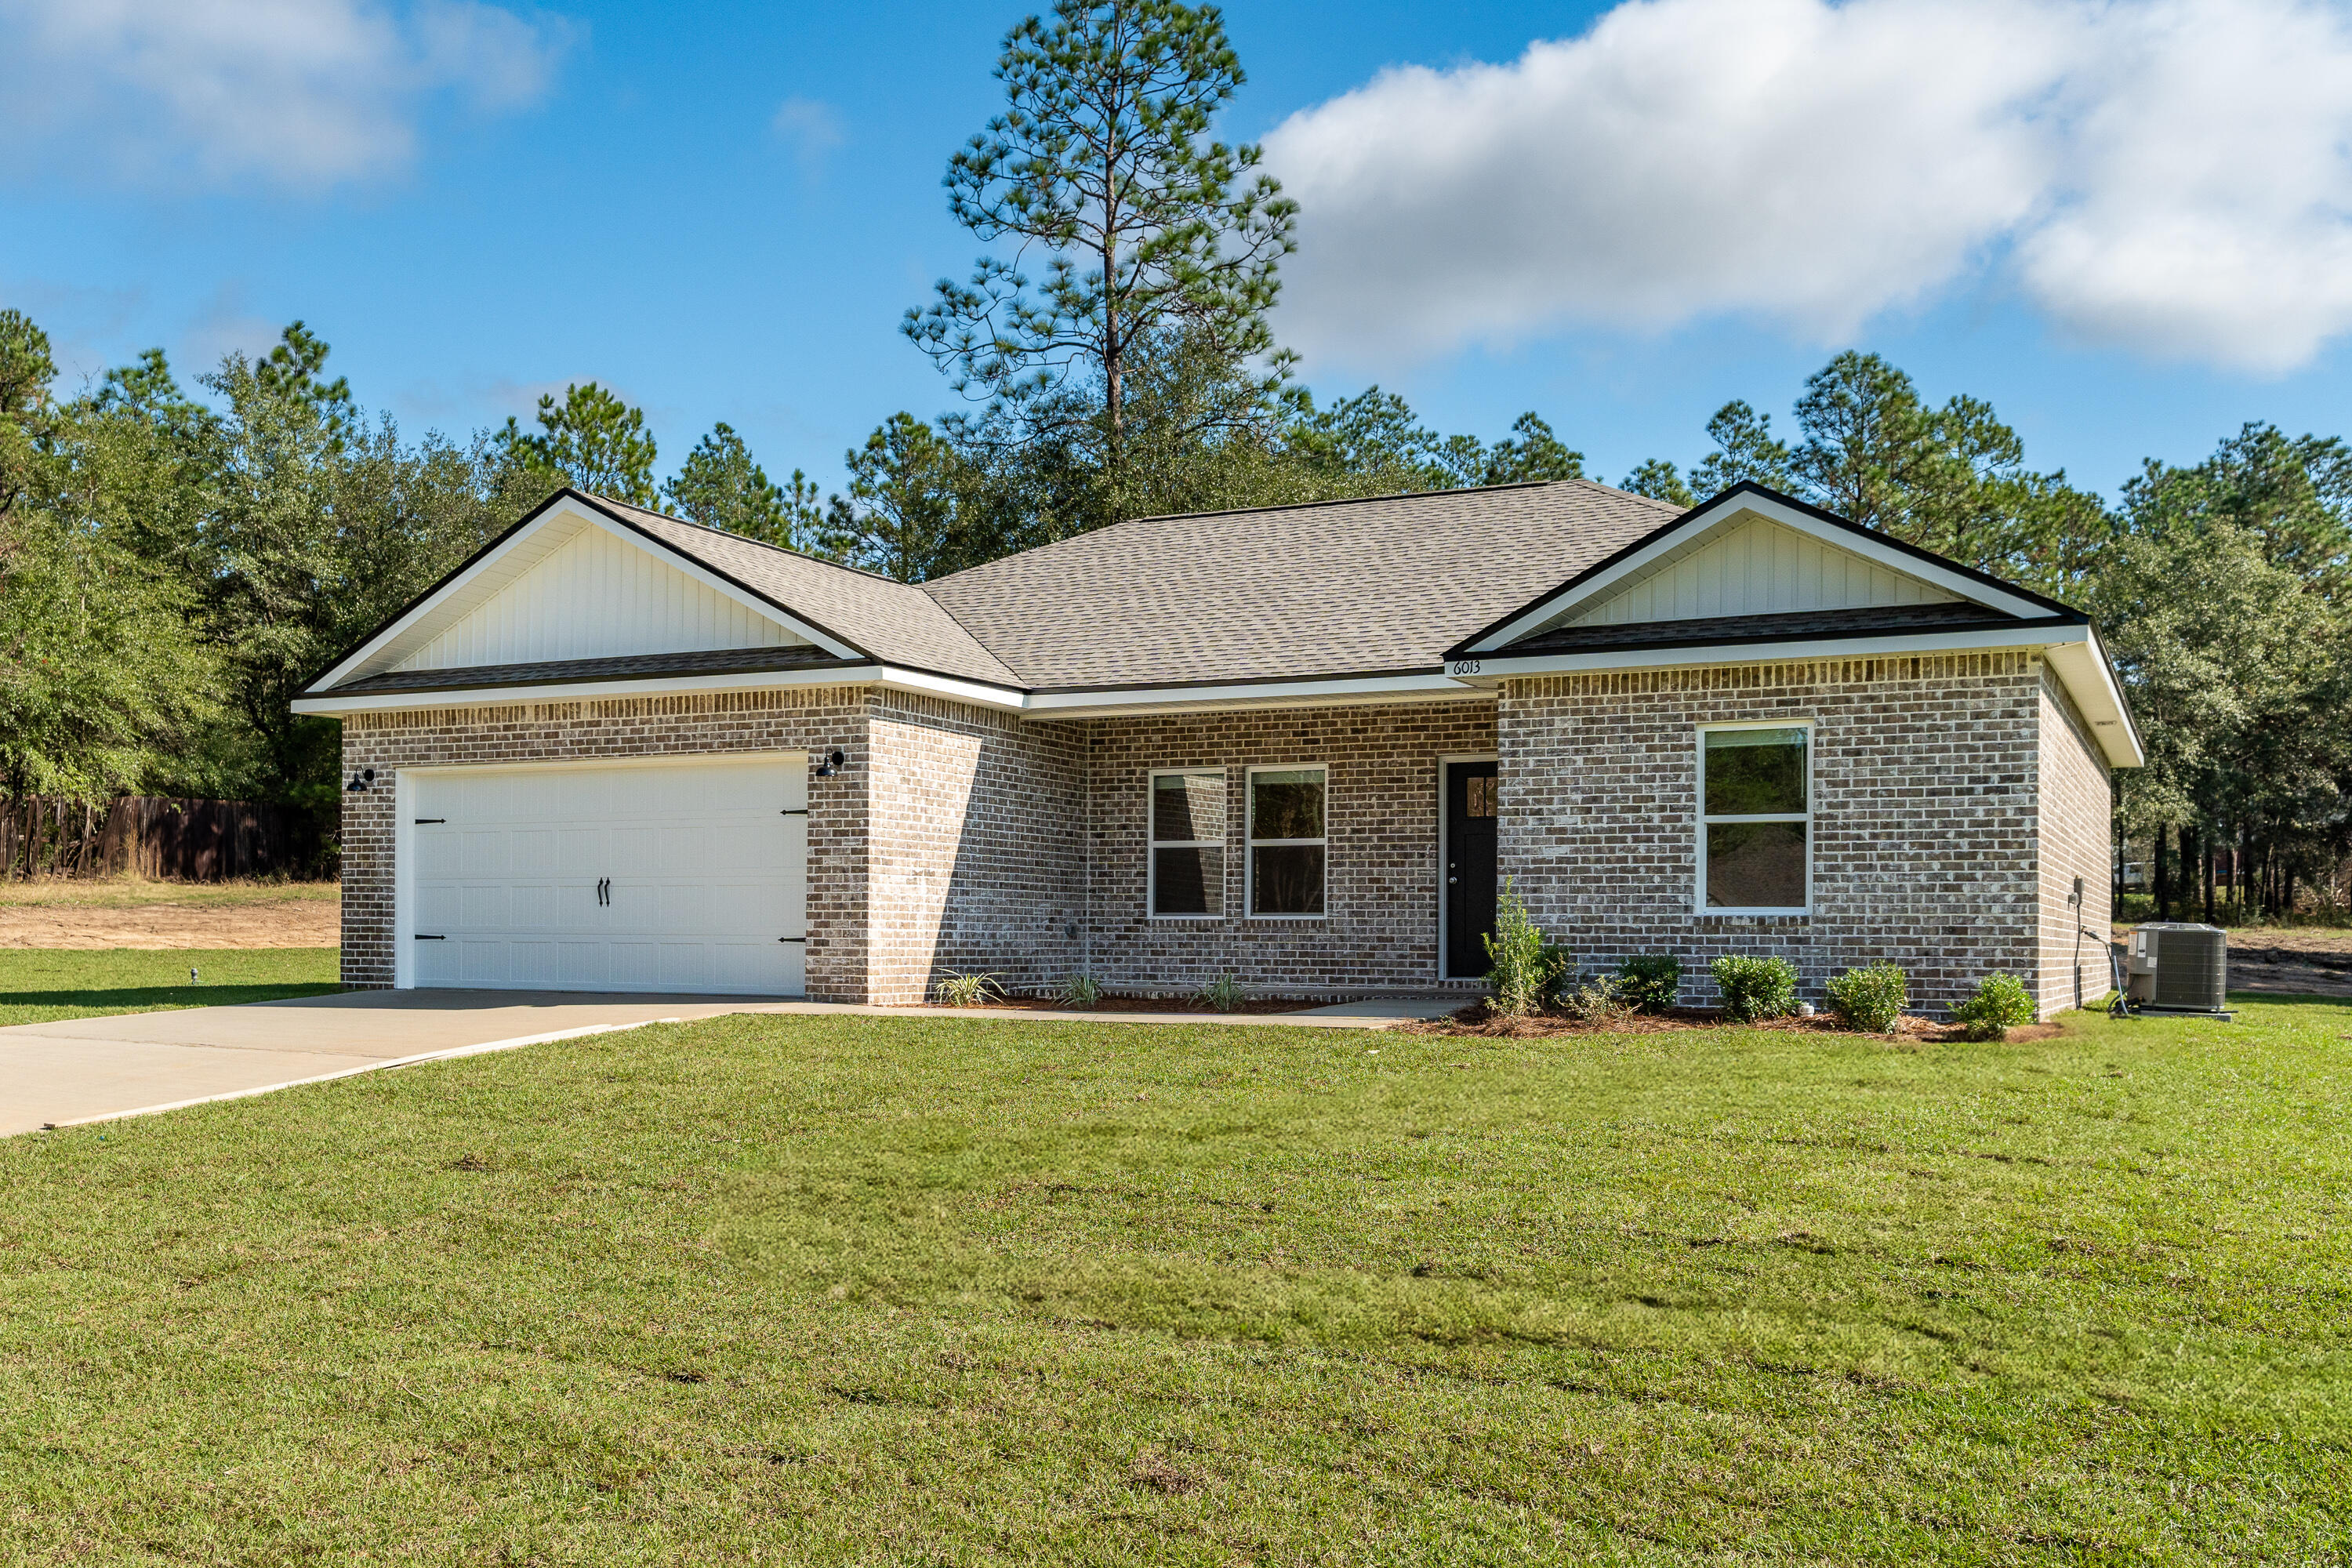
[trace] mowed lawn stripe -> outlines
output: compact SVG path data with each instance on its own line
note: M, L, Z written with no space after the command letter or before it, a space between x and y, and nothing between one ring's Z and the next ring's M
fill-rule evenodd
M2325 1560L2352 1552L2352 1285L2342 1221L2352 1170L2342 1122L2352 1008L2250 1005L2241 1024L2076 1017L2059 1039L1969 1047L1739 1031L1500 1041L1279 1029L739 1016L420 1068L0 1146L0 1491L10 1552L205 1560L1330 1562Z

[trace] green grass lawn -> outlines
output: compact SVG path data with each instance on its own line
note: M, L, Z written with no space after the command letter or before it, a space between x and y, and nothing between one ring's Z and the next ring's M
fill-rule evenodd
M91 1016L233 1004L337 992L338 948L306 949L167 950L69 950L0 949L0 1026ZM191 969L201 978L191 984Z
M1286 1028L770 1017L648 1028L0 1142L0 1558L150 1563L1559 1562L2342 1563L2352 1556L2352 1006L2246 1004L2239 1024L2078 1017L2053 1041L1945 1047L1742 1030L1500 1042Z

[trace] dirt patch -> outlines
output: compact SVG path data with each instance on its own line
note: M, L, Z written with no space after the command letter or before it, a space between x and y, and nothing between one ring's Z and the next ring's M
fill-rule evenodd
M1475 1004L1442 1019L1403 1023L1396 1032L1496 1038L1527 1038L1584 1035L1665 1033L1742 1026L1762 1032L1853 1035L1830 1016L1793 1016L1743 1026L1729 1026L1717 1011L1679 1008L1664 1015L1634 1015L1612 1023L1591 1024L1549 1015L1509 1019L1488 1014L1483 1004ZM1940 1044L1967 1039L1960 1025L1905 1015L1892 1033L1859 1037ZM2057 1025L2044 1023L2011 1028L2007 1037L2013 1042L2050 1038L2062 1032Z
M271 901L224 903L162 901L119 906L64 904L0 904L0 949L235 949L334 947L340 944L340 905L337 900L307 897Z

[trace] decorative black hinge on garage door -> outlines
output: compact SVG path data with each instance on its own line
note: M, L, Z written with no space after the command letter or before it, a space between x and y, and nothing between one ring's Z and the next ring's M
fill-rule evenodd
M417 933L414 935L414 940L422 941L444 941L447 940L446 936L437 934L430 934Z
M413 820L413 825L446 824L448 819L443 818L418 818Z
M805 943L808 939L804 936L796 937L789 936L783 936L777 939L780 942L799 942Z
M780 811L780 815L801 815L805 816L809 814L807 808L786 808Z

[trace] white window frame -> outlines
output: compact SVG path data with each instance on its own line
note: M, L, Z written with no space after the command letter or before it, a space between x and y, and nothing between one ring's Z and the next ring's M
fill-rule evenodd
M1230 902L1230 870L1227 865L1232 846L1229 769L1223 766L1155 768L1148 771L1146 786L1147 881L1146 910L1149 921L1217 921L1226 919ZM1158 780L1163 777L1216 776L1222 791L1228 792L1225 803L1226 831L1223 839L1160 840L1154 836ZM1214 912L1163 914L1157 910L1157 851L1161 847L1193 848L1212 847L1220 850L1218 910Z
M1244 771L1244 887L1246 918L1253 920L1307 921L1328 920L1330 907L1330 818L1332 797L1329 764L1321 762L1303 761L1249 766ZM1260 839L1255 836L1254 777L1261 773L1284 773L1318 770L1323 775L1323 836L1312 838ZM1261 913L1255 907L1255 858L1261 847L1320 846L1324 850L1322 910L1312 913Z
M1814 830L1816 722L1812 718L1786 718L1775 720L1698 724L1695 731L1695 861L1696 872L1693 893L1693 910L1699 917L1809 916L1813 912L1815 840ZM1714 816L1706 811L1706 736L1711 732L1766 730L1802 730L1805 733L1805 810L1800 813ZM1708 826L1717 824L1766 823L1796 821L1805 826L1805 864L1804 900L1801 906L1719 907L1706 903Z

